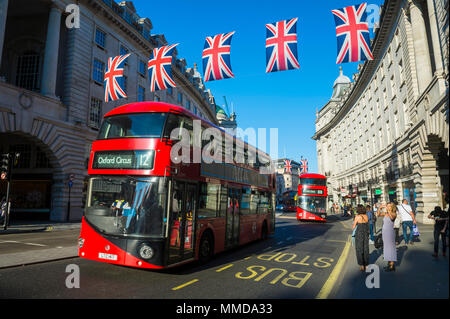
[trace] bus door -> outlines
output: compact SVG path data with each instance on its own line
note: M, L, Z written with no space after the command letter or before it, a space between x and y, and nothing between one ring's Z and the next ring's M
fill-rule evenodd
M198 185L179 181L174 181L173 184L170 222L169 237L169 263L175 263L182 260L192 258L194 255L194 236L195 232L194 228L196 215L197 201L197 186Z
M239 214L240 210L241 189L229 188L228 191L228 200L226 220L226 240L225 245L227 248L238 245L239 241L239 236L240 218Z

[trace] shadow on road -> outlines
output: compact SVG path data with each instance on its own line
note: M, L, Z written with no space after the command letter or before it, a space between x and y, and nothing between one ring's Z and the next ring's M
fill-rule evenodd
M301 223L278 220L276 223L275 233L266 240L260 240L248 243L243 245L217 254L206 264L200 264L200 262L194 262L172 268L158 271L161 272L182 275L192 274L196 272L218 267L241 260L245 258L256 254L258 255L270 252L278 252L286 250L300 243L322 236L334 226L323 222L309 223Z

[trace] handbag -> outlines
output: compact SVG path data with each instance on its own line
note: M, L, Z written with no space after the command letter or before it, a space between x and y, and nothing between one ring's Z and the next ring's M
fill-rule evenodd
M352 233L352 246L356 245L355 244L355 241L356 231L358 227L358 225L356 225L356 226Z
M414 224L412 229L413 233L413 236L420 236L420 231L419 233L418 226L415 224Z
M380 234L382 233L378 234L376 238L375 237L374 245L376 249L379 249L383 247L383 243L382 234Z

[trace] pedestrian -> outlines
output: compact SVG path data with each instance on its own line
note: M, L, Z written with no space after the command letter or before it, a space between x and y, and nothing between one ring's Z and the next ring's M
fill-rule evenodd
M382 205L379 210L380 211L379 216L383 216L382 236L383 242L383 250L384 260L388 262L388 265L384 268L386 272L387 271L395 271L395 263L397 260L397 254L395 242L394 222L396 218L397 214L397 209L396 205L392 202L391 202L386 205Z
M371 209L371 207L372 206L368 205L366 207L366 214L368 218L369 224L370 237L369 244L374 244L374 226L373 228L374 222L374 213Z
M355 240L355 246L357 261L361 271L365 271L367 266L369 265L369 222L365 207L361 204L357 206L357 214L355 217L353 224L353 229Z
M399 245L400 238L399 234L399 230L401 226L402 222L402 216L401 214L397 214L397 216L394 222L394 227L395 237L396 245Z
M438 257L439 240L439 236L441 236L442 242L442 249L443 253L442 254L445 258L446 254L447 242L446 237L446 233L448 226L448 212L442 210L440 206L436 206L435 208L428 216L429 219L435 219L434 232L434 253L432 256L436 258Z
M408 201L404 198L401 204L397 206L398 210L398 211L401 215L402 223L403 234L404 240L406 245L411 244L409 245L413 245L413 227L416 223L415 215L414 214L410 205L408 205ZM407 228L409 228L410 232L409 236L407 236Z

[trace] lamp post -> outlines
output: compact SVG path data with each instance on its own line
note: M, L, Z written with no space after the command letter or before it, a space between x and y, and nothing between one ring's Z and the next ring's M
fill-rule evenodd
M69 177L68 185L69 189L68 207L67 212L67 216L66 221L70 221L70 217L71 195L71 189L73 185L74 174L70 174Z

